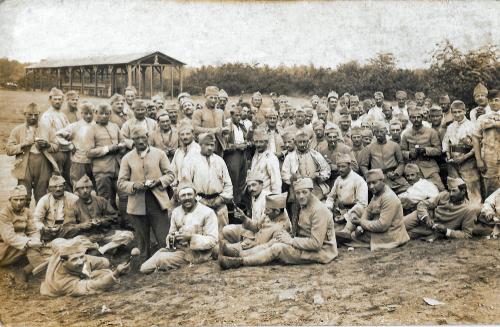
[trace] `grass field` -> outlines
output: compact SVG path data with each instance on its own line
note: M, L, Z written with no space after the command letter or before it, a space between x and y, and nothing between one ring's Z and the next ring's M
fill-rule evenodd
M222 272L215 262L190 266L168 273L157 273L147 276L135 274L124 276L114 290L105 294L80 298L46 298L39 295L41 277L30 281L29 285L17 285L11 277L12 268L0 268L0 326L140 326L245 325L320 325L468 324L499 324L500 317L500 241L476 239L470 240L423 242L411 242L402 248L374 253L364 249L357 249L353 252L340 248L338 258L328 265L278 266L254 267ZM0 91L0 131L4 140L13 126L22 122L22 108L30 102L36 102L44 109L47 105L47 93L36 93ZM0 154L0 206L6 205L8 190L16 183L9 173L13 159ZM423 301L424 297L436 299L444 304L432 307ZM303 103L307 99L293 98L294 103ZM102 312L103 305L109 308L111 312ZM90 99L97 102L104 99Z

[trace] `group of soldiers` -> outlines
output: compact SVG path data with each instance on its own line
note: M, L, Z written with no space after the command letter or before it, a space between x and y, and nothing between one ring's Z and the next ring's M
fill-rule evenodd
M19 183L10 193L8 206L0 210L0 265L8 265L27 257L28 264L21 269L20 276L25 279L31 274L46 271L40 293L51 296L93 294L109 289L121 275L130 270L130 259L111 270L108 258L120 247L136 247L130 257L138 255L142 274L175 269L187 264L199 264L216 258L222 269L268 264L275 261L287 264L328 263L338 256L337 246L366 247L373 251L401 246L411 239L468 238L475 236L497 237L500 231L500 91L487 91L485 85L479 84L473 91L477 107L468 111L464 102L441 95L437 104L419 91L411 101L405 91L397 91L395 107L386 103L382 91L362 101L355 95L332 92L322 98L314 94L308 104L299 107L291 104L286 96L270 93L271 105L264 105L262 93L255 92L248 103L241 98L232 104L226 91L213 86L205 88L205 104L197 104L188 93L180 93L175 103L166 102L159 94L150 100L137 99L133 86L99 104L80 100L78 92L52 89L49 95L49 108L42 113L35 102L24 108L25 123L14 128L6 145L7 155L16 157L12 173Z

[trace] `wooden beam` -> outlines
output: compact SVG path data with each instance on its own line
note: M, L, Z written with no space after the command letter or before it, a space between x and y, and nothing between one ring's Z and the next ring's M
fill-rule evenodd
M36 84L36 69L33 69L32 74L32 90L35 91L36 87L35 82Z
M163 69L164 65L160 65L159 69L160 79L160 92L162 95L163 97Z
M146 67L142 68L141 67L141 71L142 89L142 93L141 97L144 98L145 98L146 92L146 83L145 85L146 79Z
M132 69L131 65L127 65L127 86L132 86Z
M154 78L153 80L154 69L152 65L149 67L151 68L150 77L150 98L154 97L153 96L153 82Z
M94 71L95 82L94 95L97 96L98 96L98 67L96 66L93 67Z
M182 70L182 66L179 66L179 70L180 86L180 91L178 92L182 93L183 91L183 81Z
M61 73L61 69L59 67L57 70L57 82L58 88L62 89Z
M175 99L174 98L174 78L173 65L170 65L170 73L171 77L170 75L171 83L171 100Z
M84 68L82 67L80 67L80 78L81 88L80 86L81 91L80 94L83 95L84 93Z
M69 67L69 80L70 90L74 89L73 88L73 68L71 67Z
M39 87L42 92L43 90L43 68L40 72Z

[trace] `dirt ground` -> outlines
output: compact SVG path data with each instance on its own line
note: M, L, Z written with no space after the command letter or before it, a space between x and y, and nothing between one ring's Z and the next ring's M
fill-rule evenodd
M82 298L48 298L38 295L41 277L31 280L28 285L17 285L11 277L12 268L0 268L0 326L156 326L171 325L320 325L425 324L500 324L500 241L477 239L469 241L439 241L434 243L412 242L401 248L373 253L363 249L352 252L340 247L338 259L327 265L253 267L221 272L215 261L199 266L186 267L176 271L145 276L133 274L122 277L121 283L110 293ZM8 135L12 126L22 121L21 111L24 104L34 100L45 105L48 94L0 91L0 136ZM0 205L5 205L7 191L15 182L9 173L13 160L3 155L0 158ZM430 306L424 302L423 297L442 301L442 305ZM103 305L111 311L103 313ZM12 101L13 105L7 105L7 101Z

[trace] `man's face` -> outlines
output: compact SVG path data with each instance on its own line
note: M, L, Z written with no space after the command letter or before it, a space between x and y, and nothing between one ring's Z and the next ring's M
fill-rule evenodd
M404 107L406 102L406 98L404 97L398 97L397 99L398 107L402 108Z
M158 111L163 109L164 107L164 101L160 99L158 100L156 100L155 103L156 107Z
M125 101L124 98L119 98L112 103L111 104L112 109L115 113L119 113L118 114L123 112L123 109Z
M275 220L279 215L280 214L280 210L278 209L268 208L266 207L264 211L264 212L271 220Z
M249 114L250 112L250 118L254 119L253 118L257 113L257 108L255 107L251 108L250 108Z
M51 104L54 109L59 110L62 106L63 100L63 96L51 96L50 100Z
M26 197L24 196L15 196L10 198L10 203L12 207L13 210L17 212L21 211L25 206L26 204Z
M67 100L68 104L70 108L77 108L79 99L79 96L73 96Z
M93 110L89 109L85 109L87 110L83 110L81 113L83 120L88 123L92 122L94 117Z
M498 112L500 109L500 98L496 97L490 100L490 108L493 110L491 111Z
M417 128L417 129L423 126L423 122L422 124L423 119L423 115L421 114L413 114L409 116L410 123L411 122L413 125L413 127Z
M386 139L386 130L382 128L375 128L373 131L374 135L377 140L378 143L384 143Z
M189 102L188 102L184 104L183 107L184 114L189 117L192 115L195 109L193 104Z
M214 95L209 95L205 97L206 101L206 106L211 109L215 108L216 105L218 101L218 96Z
M384 106L382 112L383 110L384 117L385 115L386 120L388 120L392 119L393 114L392 112L392 108L389 106Z
M253 97L251 101L252 101L252 105L255 107L260 108L260 107L262 103L262 98L258 97Z
M449 193L450 191L450 201L453 203L459 203L463 201L465 197L465 192L464 192L458 187L453 187L455 188L450 188Z
M295 115L295 124L300 127L304 125L305 121L305 113L303 112L297 112Z
M169 131L171 128L171 123L170 119L168 115L163 115L159 117L158 122L161 129L161 130L165 131Z
M338 101L338 99L334 97L332 97L328 99L328 107L330 111L334 111L336 109Z
M441 125L442 120L443 116L442 114L441 114L434 113L429 115L429 119L431 123L433 126L437 126Z
M318 112L317 115L318 119L323 121L327 121L326 120L327 113L325 112Z
M137 120L143 120L146 116L147 110L145 106L141 105L137 105L137 106L133 108L134 115Z
M362 136L358 134L351 136L351 140L353 144L353 146L358 147L360 147L362 144Z
M474 98L475 102L480 106L486 106L488 104L488 100L486 95L484 94L478 94L474 96Z
M224 110L228 101L228 99L223 97L219 97L218 101L219 107L220 109Z
M273 115L269 115L271 116L266 116L266 121L268 126L273 129L276 127L278 119L277 116Z
M263 188L263 186L262 182L258 181L248 181L247 183L247 187L248 191L252 197L257 197L261 192Z
M179 199L184 210L189 211L196 205L196 198L195 191L191 188L184 188L179 191Z
M249 108L245 107L242 107L241 114L241 119L246 120L248 118L249 114Z
M429 121L429 112L424 110L422 114L423 118L423 121Z
M143 135L141 135L134 138L133 139L134 145L138 152L139 151L145 151L148 145L148 140L147 136Z
M312 190L310 189L300 189L295 192L297 200L300 206L303 207L307 205L310 199L312 194Z
M310 124L312 121L313 117L313 113L307 113L305 117L305 124Z
M290 151L290 152L295 150L295 143L294 139L286 139L288 140L284 141L285 148L289 151Z
M184 129L186 130L182 130L179 134L179 137L183 145L187 146L187 145L191 144L194 138L194 136L192 131L188 129Z
M177 124L177 120L178 116L177 110L168 110L169 117L171 122L171 124Z
M126 91L125 93L125 97L126 103L130 106L132 105L134 100L135 100L135 93L132 91Z
M382 179L374 179L376 178L367 180L368 188L372 194L377 195L382 191L385 185Z
M390 130L391 138L394 140L400 140L401 132L401 127L398 125L392 125L390 126Z
M319 100L316 98L315 98L311 100L311 104L313 108L317 108L315 107L319 104Z
M350 107L357 107L359 104L359 100L351 100L350 103Z
M455 121L460 122L464 119L465 115L465 111L463 109L459 108L455 108L451 109L451 112Z
M381 107L383 103L384 99L382 96L378 95L377 95L374 97L376 105L379 107Z
M105 109L98 109L97 113L96 114L96 121L99 125L100 124L104 125L108 123L110 116L110 111Z
M64 268L71 272L76 273L82 273L83 268L85 263L85 256L82 252L77 254L72 254L68 256L68 257L63 263Z
M84 200L85 201L89 200L91 197L92 187L90 186L84 186L76 189L76 193L80 199Z
M329 132L331 133L326 134L326 138L329 146L331 147L335 147L337 143L339 138L338 134L334 132Z
M339 122L341 130L344 131L348 131L351 126L351 121L349 120L342 120Z
M353 106L355 107L351 107L350 111L351 119L353 120L357 120L359 118L360 114L360 110L358 106Z
M152 118L150 119L156 120L157 110L156 106L152 105L151 105L149 106L148 106L146 111L147 113L147 117Z
M267 140L258 139L254 141L255 146L258 153L260 153L264 152L267 148L268 142Z
M407 172L406 174L405 172L405 177L408 182L410 185L414 185L419 179L419 176L417 172Z
M205 156L209 156L213 154L215 146L215 142L211 141L206 141L201 144L200 143L201 151L200 149L201 154Z
M446 113L449 111L450 107L450 105L451 105L449 101L440 101L439 104L442 109L443 112Z
M24 116L25 114L26 123L30 126L36 125L38 122L39 118L39 114L37 113L25 113Z
M297 149L300 152L305 152L308 150L308 146L309 140L306 140L308 139L301 137L303 138L296 139L295 142Z
M314 129L314 133L315 133L317 139L322 139L324 136L324 128L322 127L318 127Z
M54 197L54 198L59 199L63 197L64 195L65 184L63 182L63 184L52 186L49 187L51 192Z
M231 114L232 123L233 122L235 124L239 124L239 123L241 120L241 113L236 111Z
M416 100L417 106L423 106L424 104L425 98L421 97L418 97L414 100Z
M371 136L362 136L362 141L364 146L368 146L372 141L373 137Z
M339 162L341 163L337 163L337 165L339 173L342 178L346 178L350 171L350 165L349 163Z

